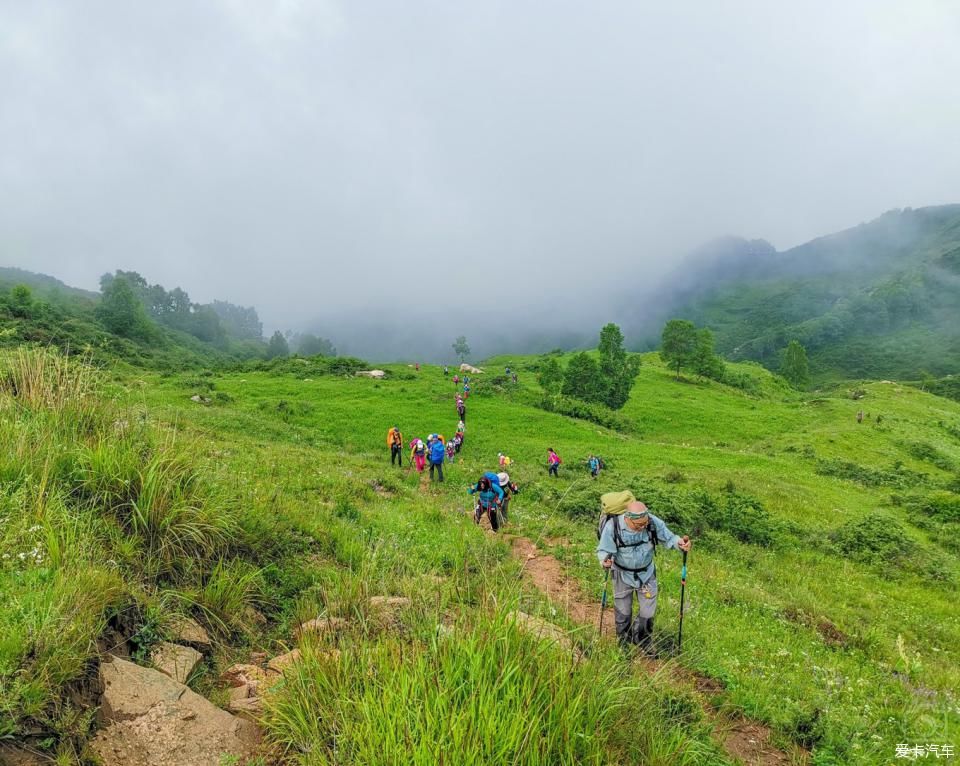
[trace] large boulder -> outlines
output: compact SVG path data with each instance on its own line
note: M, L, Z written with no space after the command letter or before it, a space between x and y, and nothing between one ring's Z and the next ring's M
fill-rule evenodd
M356 374L358 376L371 378L378 379L382 379L386 376L386 372L378 369L362 371L357 371Z
M158 671L115 658L101 665L100 674L104 690L100 711L101 729L91 743L91 750L104 766L221 766L225 756L244 761L255 753L259 740L259 731L252 722L236 717L214 705L182 684Z
M461 372L464 372L472 374L482 374L483 370L475 367L466 363L462 363L459 368Z

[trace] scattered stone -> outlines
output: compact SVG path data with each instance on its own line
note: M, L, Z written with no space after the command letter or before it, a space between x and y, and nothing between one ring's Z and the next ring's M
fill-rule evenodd
M198 394L197 394L190 397L190 400L196 403L207 404L211 402L210 398L204 397Z
M251 683L262 683L268 681L269 678L274 675L272 671L256 665L238 663L227 669L221 676L221 680L230 686L234 687L245 686Z
M263 702L261 697L257 696L252 696L246 698L231 700L228 706L228 710L240 717L253 722L259 718L263 711Z
M482 374L483 370L472 366L466 363L462 363L459 368L461 372L466 372L472 374Z
M517 625L520 629L543 640L554 642L561 648L572 652L576 658L582 657L582 652L570 638L568 633L559 627L541 618L519 611L513 611L509 616Z
M209 651L212 647L212 642L208 633L198 622L188 617L177 615L168 622L167 629L170 638L177 643L193 645L200 648L204 651Z
M383 379L386 375L385 371L377 369L372 370L364 371L357 371L356 376L372 378L377 379Z
M302 655L299 649L293 649L291 651L273 658L267 664L268 670L281 674L289 667L300 660Z
M158 642L151 651L150 659L155 668L180 683L185 684L194 670L203 659L202 654L193 648L167 642Z
M233 756L241 762L254 754L259 738L258 728L253 724L220 709L182 684L158 671L115 658L101 664L100 674L104 689L100 712L101 723L105 724L90 744L91 750L104 766L215 766L223 762L223 756Z
M303 623L295 630L294 635L297 638L307 633L324 633L322 632L334 633L338 632L344 628L347 624L347 620L339 617L320 617Z
M249 663L255 665L262 666L266 665L269 655L264 652L251 652L249 658Z
M374 596L369 599L370 608L374 609L378 609L392 612L411 604L411 599L407 597L397 596L390 597L386 596Z

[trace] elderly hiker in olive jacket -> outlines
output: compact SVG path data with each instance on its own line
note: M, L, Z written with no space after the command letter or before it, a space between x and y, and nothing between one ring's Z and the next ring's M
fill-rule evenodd
M648 650L651 646L654 615L656 610L658 587L654 559L655 545L686 551L692 547L688 537L682 538L670 531L661 519L651 514L643 502L633 501L628 504L622 516L612 519L603 526L597 550L597 556L602 566L612 571L616 632L621 644L634 643ZM638 599L638 613L631 625L634 593Z

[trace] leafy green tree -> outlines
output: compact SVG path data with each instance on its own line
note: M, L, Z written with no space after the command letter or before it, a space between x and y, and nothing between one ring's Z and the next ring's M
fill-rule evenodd
M12 288L11 292L10 305L11 311L15 316L25 318L32 316L34 304L33 295L29 286L22 284L18 284Z
M795 388L801 389L809 383L809 369L806 351L803 345L798 340L792 340L785 350L781 373L786 380Z
M542 362L538 375L538 381L546 395L554 395L559 393L564 383L564 374L562 369L556 359L551 357Z
M600 379L603 390L601 401L612 409L621 409L628 399L639 370L640 361L638 356L629 356L624 347L624 337L619 327L613 323L609 323L602 328L600 335L599 348L600 359L599 366Z
M712 331L706 327L697 331L696 345L694 351L692 362L692 367L697 375L718 381L723 379L725 371L725 364L715 351L715 340Z
M605 390L605 386L597 362L585 352L580 352L572 357L567 366L564 376L562 391L564 395L573 397L587 401L601 401Z
M304 356L317 356L332 357L336 356L336 349L329 340L310 333L304 333L298 336L296 348L299 355Z
M149 321L142 303L127 278L122 276L105 275L101 282L101 301L96 310L96 315L106 329L115 334L133 339L148 340L152 334Z
M289 356L290 352L288 343L283 334L279 331L275 331L269 340L267 347L266 359L271 359Z
M660 357L668 366L676 368L676 375L679 380L681 368L692 364L696 354L698 335L695 326L690 320L672 319L667 322L663 330Z
M462 335L457 337L455 341L452 345L453 350L462 363L470 355L471 351L465 336Z
M225 301L216 300L211 305L212 309L217 313L228 335L237 340L260 340L262 336L262 324L255 308L238 306Z

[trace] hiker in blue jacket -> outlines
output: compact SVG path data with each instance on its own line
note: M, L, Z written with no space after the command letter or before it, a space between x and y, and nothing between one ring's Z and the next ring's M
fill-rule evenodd
M444 482L443 471L443 465L445 458L445 445L441 439L437 437L432 442L429 453L430 469L430 480L434 481L434 470L438 473L440 482Z
M503 500L504 494L499 485L497 474L492 472L486 472L475 485L468 489L469 495L478 494L479 498L474 510L474 521L478 524L485 511L488 515L491 527L496 532L499 528L498 509Z
M654 550L657 545L689 552L691 545L690 539L673 534L661 519L651 514L644 503L635 501L628 504L622 517L613 517L603 526L596 552L602 567L610 569L613 584L616 633L621 644L634 643L649 651L651 647L654 616L656 609L658 589L654 559ZM634 592L638 596L638 609L636 619L632 621Z

